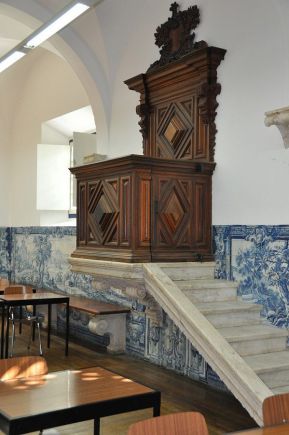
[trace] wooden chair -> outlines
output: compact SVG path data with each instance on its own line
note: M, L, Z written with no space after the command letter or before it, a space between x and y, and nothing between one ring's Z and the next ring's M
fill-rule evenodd
M4 278L0 277L0 291L2 292L5 288L9 286L9 280L6 278Z
M24 306L22 310L20 310L20 316L17 312L12 306L9 312L9 318L12 323L12 335L10 357L14 356L13 355L14 346L15 340L15 324L19 322L20 323L29 323L31 327L30 338L29 337L28 349L30 349L33 333L34 324L36 326L38 331L39 347L39 352L41 356L43 354L42 349L41 337L40 330L40 326L42 319L39 315L34 315ZM5 295L12 294L22 294L33 293L32 288L21 285L11 285L3 290Z
M24 378L32 376L41 375L48 373L48 369L46 361L43 357L39 356L25 356L23 357L16 357L5 359L0 359L0 381L5 381L13 379Z
M176 435L208 435L208 431L205 419L202 414L195 412L183 412L179 413L170 414L141 421L133 424L129 427L128 435Z
M270 426L289 422L289 393L283 393L285 394L280 394L268 397L264 400L263 405L263 416L264 426Z

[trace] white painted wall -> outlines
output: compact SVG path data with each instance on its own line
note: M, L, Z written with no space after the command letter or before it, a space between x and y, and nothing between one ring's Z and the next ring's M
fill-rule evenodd
M289 209L289 197L287 191L289 180L288 151L283 150L281 137L277 129L264 127L264 111L289 105L289 71L288 38L289 3L282 0L217 0L201 0L193 2L199 5L201 12L201 24L196 31L197 40L205 39L209 44L228 49L226 56L219 69L219 80L222 85L222 92L218 100L220 104L217 119L216 159L217 167L213 182L213 224L281 224L288 223ZM146 2L138 2L138 10L134 9L134 17L128 33L129 22L121 14L121 22L127 34L126 50L115 69L115 86L113 98L109 154L116 156L118 149L127 152L139 152L141 139L138 133L137 118L134 111L138 100L137 96L129 96L122 81L134 75L145 71L147 67L156 58L156 50L152 48L152 36L156 25L164 21L168 15L168 8L170 1L155 2L147 0ZM111 27L115 26L119 10L109 10L115 6L109 0L105 5L110 13ZM183 9L193 3L190 1L181 1ZM109 28L104 19L100 21L105 29Z
M54 128L49 125L45 122L41 124L41 143L52 144L56 144L54 145L60 144L64 144L69 145L69 137L61 133Z
M5 226L10 224L11 220L11 207L13 196L13 191L14 177L12 151L12 145L14 126L14 120L13 116L14 110L18 103L21 90L21 83L18 79L18 75L14 68L12 69L9 74L2 74L0 78L1 83L0 88L0 161L0 226ZM22 74L26 75L27 71L25 65L22 65Z
M10 209L11 215L3 217L1 204L0 225L25 226L40 224L40 213L36 209L37 144L41 142L42 136L41 126L44 121L87 105L88 99L79 81L69 66L59 57L44 50L37 50L16 64L0 76L0 84L1 104L8 107L14 87L18 90L15 101L7 115L9 120L11 133L9 141L3 145L7 152L9 179L5 181L5 174L0 173L0 189L1 195L6 195L5 183L9 185ZM5 86L9 76L9 87Z
M53 144L37 144L37 199L36 204L37 210L41 210L68 211L70 207L70 174L69 170L70 162L70 145Z
M269 110L288 105L289 87L289 1L282 0L181 0L182 10L193 4L198 4L201 12L201 24L196 30L196 40L205 39L209 44L227 49L226 57L219 69L219 80L222 85L217 119L216 168L213 186L213 224L288 224L289 204L287 189L289 182L288 151L283 150L281 136L275 127L264 127L264 112ZM51 41L51 45L61 53L73 68L88 93L95 117L101 153L115 156L142 152L142 144L135 107L138 103L138 95L126 88L122 81L146 70L150 63L158 58L158 50L154 43L154 34L156 27L168 18L171 0L103 0L97 8L79 19ZM18 107L13 131L15 143L21 144L12 152L14 188L23 176L22 164L26 159L33 174L33 155L31 151L31 139L37 137L35 124L43 118L43 113L56 111L71 104L71 100L77 97L78 81L75 89L70 86L70 93L62 89L61 94L54 92L50 75L58 72L46 59L45 67L35 63L30 72L41 96L45 95L48 103L40 117L35 109L40 103L32 91L36 89L29 78ZM35 183L28 180L22 187L22 204L12 204L13 223L32 225L37 222L31 199ZM48 0L13 0L13 6L40 20L52 13L57 4ZM27 137L24 142L20 132L26 125ZM17 217L19 210L24 210L26 203L25 212ZM41 68L44 75L41 81L39 72ZM65 83L64 77L60 73L60 79ZM12 3L8 0L3 0L4 4ZM34 8L39 3L42 7Z
M85 164L85 157L91 156L97 153L97 134L92 134L80 132L73 132L73 166L79 166Z

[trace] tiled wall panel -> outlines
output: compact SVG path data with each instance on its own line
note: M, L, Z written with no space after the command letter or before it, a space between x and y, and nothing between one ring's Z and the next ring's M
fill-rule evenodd
M68 257L75 247L75 227L26 227L24 228L0 228L0 272L2 276L11 275L12 280L41 287L63 291L69 294L78 294L104 301L119 303L130 307L132 311L127 317L127 352L218 388L225 388L218 377L165 313L162 328L152 324L145 314L145 306L124 295L124 290L132 284L123 279L100 278L95 281L89 276L70 272ZM247 299L264 305L263 314L275 325L288 328L289 320L289 263L289 226L215 226L214 231L214 240L217 278L232 279L239 281L238 293ZM90 333L87 326L90 318L85 314L73 310L71 317L71 333L95 346L107 346L109 337L96 336ZM59 309L58 318L59 328L63 327L63 313Z

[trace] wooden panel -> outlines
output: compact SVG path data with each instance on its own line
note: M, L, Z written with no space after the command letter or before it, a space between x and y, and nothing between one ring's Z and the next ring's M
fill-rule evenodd
M202 159L208 161L210 157L209 154L209 137L208 132L209 126L204 123L201 116L199 107L199 100L195 96L194 100L195 108L195 121L194 140L193 159Z
M131 236L131 177L121 177L120 182L120 197L119 204L121 204L120 211L120 246L130 246Z
M196 249L202 257L205 253L211 250L211 184L211 180L205 180L200 178L195 181L194 186L194 201L195 205L194 212L194 220L193 218L194 226L193 234L194 236L194 244Z
M139 187L140 191L139 199L140 221L140 233L139 246L150 246L151 240L151 179L141 179Z
M86 182L80 182L78 183L77 198L77 208L78 212L77 227L77 241L78 245L82 245L86 244L86 227L87 223L86 214Z
M191 190L192 180L189 178L170 176L154 176L154 205L155 207L153 216L154 222L154 231L152 243L152 252L154 261L161 261L166 258L169 260L175 259L188 258L192 259L192 251L193 247L191 235L192 207L192 197Z
M217 97L221 90L221 86L217 83L217 69L225 54L225 50L213 47L202 46L184 57L184 61L172 62L161 69L153 69L144 74L131 78L125 82L130 89L140 92L140 104L138 112L141 118L141 131L143 135L144 155L148 156L175 159L201 160L208 162L214 162L214 154L216 127L215 120L218 106Z
M155 261L192 261L200 259L212 259L211 244L211 179L214 163L195 163L191 161L154 158L133 155L117 159L97 163L73 169L80 186L86 186L78 214L78 221L86 217L86 224L81 223L83 241L77 244L77 250L71 255L88 258L102 258L107 260L136 262ZM164 130L167 136L174 134L174 130ZM186 110L190 109L189 101L186 101ZM160 113L160 119L166 119Z
M88 239L87 243L93 245L117 245L118 241L118 236L117 236L119 212L118 188L118 181L117 177L112 179L104 179L100 180L96 183L89 183L89 189L87 210L88 234Z
M159 107L156 112L157 116L155 120L156 136L156 156L164 158L180 159L187 158L192 158L192 143L194 135L193 134L194 128L192 116L191 102L187 98L184 100L180 100L176 102L172 102L168 105Z
M195 237L195 241L197 245L200 245L205 243L205 229L204 225L205 219L205 206L206 202L205 193L206 186L202 183L198 182L195 185L195 229L194 233Z

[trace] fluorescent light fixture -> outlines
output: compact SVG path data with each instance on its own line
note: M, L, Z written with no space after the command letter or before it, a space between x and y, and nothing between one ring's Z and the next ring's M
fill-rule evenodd
M20 51L15 51L8 55L7 57L0 61L0 72L4 71L6 69L16 62L24 56L25 56L25 53Z
M24 46L26 48L32 49L38 46L67 25L84 12L90 7L83 3L78 2L61 15L51 23L47 25L43 28L30 39L27 40Z

